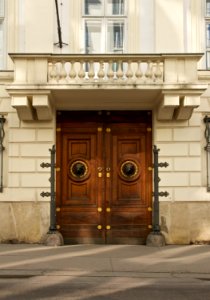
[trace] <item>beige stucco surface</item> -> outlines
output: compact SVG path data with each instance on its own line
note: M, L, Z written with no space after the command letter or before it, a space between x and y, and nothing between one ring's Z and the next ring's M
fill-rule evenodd
M179 244L202 243L210 243L210 217L209 219L210 211L210 203L206 202L195 202L185 201L183 202L161 202L160 207L160 220L161 230L164 235L166 239L166 244Z
M18 243L22 242L29 243L39 243L47 232L49 227L49 203L45 202L40 203L36 202L4 202L0 204L0 242Z

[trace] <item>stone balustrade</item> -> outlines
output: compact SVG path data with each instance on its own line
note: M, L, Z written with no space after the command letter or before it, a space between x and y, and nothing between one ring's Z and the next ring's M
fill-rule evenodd
M79 89L88 84L98 86L98 84L116 85L127 86L134 89L136 85L143 85L147 84L156 86L164 84L189 84L198 82L197 64L203 54L124 54L39 54L22 54L16 53L10 55L14 62L14 84L23 84L30 85L37 84L48 85L57 87L65 84L72 85L77 84Z
M67 56L53 56L48 61L48 82L51 84L69 84L88 83L119 84L132 84L136 85L141 84L148 84L163 83L163 75L164 63L163 58L159 55L145 55L79 55L69 55Z

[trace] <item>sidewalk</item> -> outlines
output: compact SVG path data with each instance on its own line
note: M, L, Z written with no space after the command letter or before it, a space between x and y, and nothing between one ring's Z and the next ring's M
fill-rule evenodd
M178 277L203 278L210 279L210 246L206 245L172 246L168 246L157 248L135 245L73 245L58 247L48 247L40 245L18 244L0 244L0 278L21 278L33 276L47 276L51 275L64 276L107 277L163 277Z

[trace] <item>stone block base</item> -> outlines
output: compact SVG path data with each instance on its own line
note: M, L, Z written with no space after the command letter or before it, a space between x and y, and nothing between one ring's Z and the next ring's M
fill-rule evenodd
M43 244L47 246L60 246L64 245L64 242L63 237L60 232L56 231L52 233L47 233L45 237L44 238Z
M152 247L161 247L166 245L165 240L165 239L164 235L151 232L148 236L146 241L146 245Z

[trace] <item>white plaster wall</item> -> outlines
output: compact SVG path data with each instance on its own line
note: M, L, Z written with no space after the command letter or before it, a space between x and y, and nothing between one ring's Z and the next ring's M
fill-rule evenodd
M205 142L204 131L205 129L203 119L206 113L210 111L209 101L202 97L201 101L202 105L194 111L193 115L189 121L163 122L154 121L154 126L155 130L154 135L154 142L160 150L159 154L160 158L160 161L167 161L169 164L169 168L160 168L160 189L164 191L166 190L170 190L170 194L168 197L159 199L163 201L210 201L210 193L207 192L207 184L206 153L204 149Z
M207 177L206 154L204 147L206 143L204 135L205 126L203 120L204 116L210 112L210 102L208 97L201 97L201 106L195 110L190 120L178 122L158 122L155 118L154 123L154 143L159 147L159 162L169 162L169 167L159 169L160 185L160 191L168 191L170 196L164 197L160 197L160 221L161 229L165 237L168 244L208 243L210 239L209 220L210 194L207 190Z
M5 170L4 185L4 193L0 193L0 201L49 201L49 198L42 198L39 194L43 191L49 192L50 188L49 178L50 176L50 168L41 168L40 165L43 162L50 162L50 154L49 150L55 142L55 121L43 122L26 122L20 121L15 110L11 110L7 115L6 118L7 130L6 128L7 141L5 146L6 150L5 157L7 157L7 170Z
M25 52L39 53L46 52L51 53L53 50L53 28L54 30L53 21L53 17L54 1L48 0L42 1L44 0L26 0L25 3L25 12L27 12L25 15Z
M155 0L140 0L139 3L140 8L139 27L140 42L139 45L139 51L143 53L153 53L155 50L155 12L154 10L155 6L154 4Z
M183 0L155 0L155 51L158 52L184 52L184 35L183 30L184 26L183 21Z
M163 52L201 52L205 50L205 36L204 5L202 0L128 0L128 13L127 50L131 53L140 52L144 53ZM57 26L55 5L54 1L48 0L43 1L41 0L8 0L7 5L7 48L8 52L32 52L39 53L43 52L68 53L78 53L83 52L83 28L81 20L82 12L82 0L63 0L61 6L58 0L63 41L68 44L61 49L53 44L58 42Z

